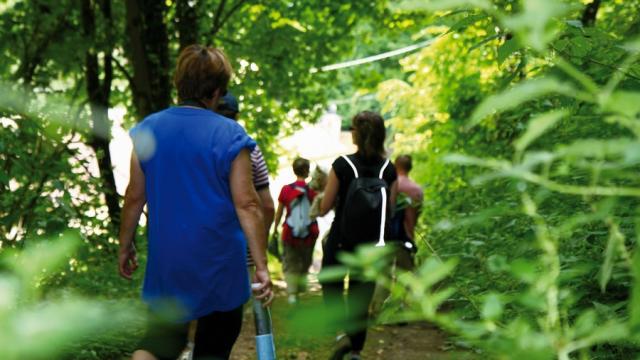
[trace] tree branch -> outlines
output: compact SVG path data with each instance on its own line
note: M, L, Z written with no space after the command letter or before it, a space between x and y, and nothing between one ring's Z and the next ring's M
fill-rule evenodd
M590 27L594 25L601 1L602 0L593 0L592 2L587 5L583 13L581 21L582 21L583 26L588 27Z
M211 37L214 37L227 22L232 15L242 7L247 1L248 0L238 0L236 3L231 6L231 8L217 24L214 22L213 30L211 32Z
M211 35L215 35L215 33L219 30L220 26L219 25L219 21L221 17L224 10L226 4L226 0L220 0L218 7L214 16L213 23L214 29Z
M130 83L132 87L135 85L134 81L132 76L122 64L114 57L112 60L115 64L117 69L125 76Z
M236 11L240 9L240 7L247 1L245 0L238 0L231 8L227 13L225 16L218 25L217 29L214 29L213 35L215 35L229 19Z
M100 7L106 23L108 43L105 50L104 65L104 77L102 85L102 97L103 105L109 106L110 93L113 77L113 44L111 40L114 37L112 36L113 20L111 6L111 0L103 0Z

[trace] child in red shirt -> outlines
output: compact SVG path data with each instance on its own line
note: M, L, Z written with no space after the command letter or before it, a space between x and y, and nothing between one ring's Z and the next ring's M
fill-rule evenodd
M294 183L283 186L278 199L278 206L275 217L274 230L276 235L285 207L287 211L282 230L283 254L283 270L287 284L288 300L291 304L296 303L298 295L306 289L306 277L311 264L314 246L319 232L317 222L309 217L309 210L317 193L307 185L306 179L309 175L310 162L306 159L298 158L293 161L293 171L297 178Z

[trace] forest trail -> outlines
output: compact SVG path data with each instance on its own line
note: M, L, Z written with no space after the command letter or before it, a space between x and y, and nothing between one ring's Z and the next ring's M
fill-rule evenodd
M380 360L400 359L404 360L443 359L460 359L469 358L469 353L453 352L449 351L445 334L434 326L426 323L416 323L404 326L390 325L378 325L370 328L365 348L362 354L363 359ZM293 337L292 333L299 334L300 324L296 325L296 330L292 329L283 317L292 317L291 312L296 312L287 304L284 289L278 287L276 299L272 307L275 340L278 359L295 360L310 360L315 359L324 360L329 358L333 344L333 336L312 334L305 337ZM231 360L256 360L254 321L250 306L246 306L241 334L233 349ZM312 308L321 304L321 295L317 286L312 286L310 291L302 298L297 308L308 307Z

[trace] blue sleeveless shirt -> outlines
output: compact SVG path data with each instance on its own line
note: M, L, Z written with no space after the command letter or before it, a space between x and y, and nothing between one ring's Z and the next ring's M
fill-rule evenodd
M148 257L143 287L143 298L153 309L155 305L169 301L176 302L186 313L182 320L186 321L198 318L215 311L228 311L238 307L247 301L250 295L250 288L246 260L246 240L233 205L230 189L229 177L232 162L243 148L252 150L256 144L237 123L208 110L184 107L173 107L149 116L130 131L134 147L144 173L148 215Z

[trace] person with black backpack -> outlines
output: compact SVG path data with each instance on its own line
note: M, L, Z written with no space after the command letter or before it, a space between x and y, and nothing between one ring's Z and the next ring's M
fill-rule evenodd
M289 304L295 304L299 294L306 289L306 277L312 261L313 250L319 233L318 223L310 217L310 207L317 193L305 182L310 170L310 161L303 158L296 158L293 163L293 171L296 176L296 181L283 187L279 195L274 225L274 237L278 238L278 229L285 207L286 209L286 217L282 228L283 258L283 270L287 286L288 300Z
M327 241L324 245L322 267L324 271L340 264L337 258L339 252L353 252L357 246L368 244L379 246L384 246L393 204L397 194L396 170L385 155L384 143L386 132L383 118L375 112L364 111L357 114L353 119L351 128L353 141L357 147L356 153L338 158L333 162L321 206L320 216L335 208L335 217L331 227ZM322 281L323 297L330 311L337 309L344 310L343 323L338 324L347 334L339 337L331 359L343 359L346 354L352 360L360 359L360 354L366 339L369 314L369 306L376 285L374 281L359 278L356 274L350 272L346 293L344 289L344 281Z

